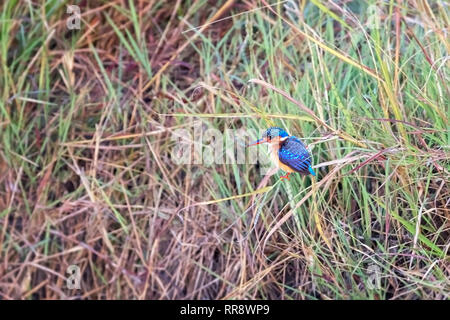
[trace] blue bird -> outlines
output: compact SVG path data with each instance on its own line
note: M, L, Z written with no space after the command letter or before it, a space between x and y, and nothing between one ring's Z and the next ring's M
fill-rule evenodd
M264 133L262 138L251 144L248 146L251 146L263 143L269 143L271 147L271 158L275 165L285 171L287 174L281 177L289 180L289 174L293 172L297 172L304 175L311 174L314 176L316 175L311 165L311 156L306 147L296 136L289 136L287 132L281 128L277 127L271 127Z

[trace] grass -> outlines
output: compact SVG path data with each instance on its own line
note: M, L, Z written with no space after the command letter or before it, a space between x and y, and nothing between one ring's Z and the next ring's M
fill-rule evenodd
M0 5L0 298L5 299L446 299L450 297L449 240L449 124L448 2L444 1L248 1L176 1L170 5L163 1L6 1ZM281 126L310 144L318 177L291 175L290 182L280 181L281 171L270 177L261 175L258 163L176 164L174 131L181 128L191 134L198 123L206 129L262 130L271 125ZM67 4L79 4L82 15L81 30L67 30ZM71 264L81 267L81 290L66 288L67 269ZM374 7L378 15L369 14Z

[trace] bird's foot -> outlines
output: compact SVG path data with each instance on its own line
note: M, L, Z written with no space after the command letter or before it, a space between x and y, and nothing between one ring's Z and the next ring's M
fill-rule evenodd
M289 174L290 176L290 172L289 172L285 175L280 177L282 178L279 179L283 180L281 179L288 179L286 180L290 181Z

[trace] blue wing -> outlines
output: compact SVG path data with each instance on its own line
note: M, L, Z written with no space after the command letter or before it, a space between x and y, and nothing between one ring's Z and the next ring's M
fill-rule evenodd
M311 166L311 156L303 143L299 139L294 136L291 136L282 144L278 152L278 155L281 162L296 171L302 174L308 174L310 173L315 176L315 173Z

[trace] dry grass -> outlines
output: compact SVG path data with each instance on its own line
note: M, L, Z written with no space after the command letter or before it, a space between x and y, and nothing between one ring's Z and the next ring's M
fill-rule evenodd
M19 2L9 0L0 5L0 64L0 299L379 299L448 299L450 294L448 254L449 245L448 60L448 2L415 1L380 4L382 29L366 29L364 12L349 1L293 1L271 5L264 1L152 1L71 1L82 8L82 30L68 31L63 1ZM192 127L196 118L207 128L265 128L269 122L283 126L293 133L310 140L319 174L316 180L295 176L290 183L279 181L278 176L263 178L253 165L222 164L211 166L200 164L176 165L172 158L174 129ZM81 291L66 288L67 266L78 265L82 273ZM380 289L369 288L371 265L380 269Z

